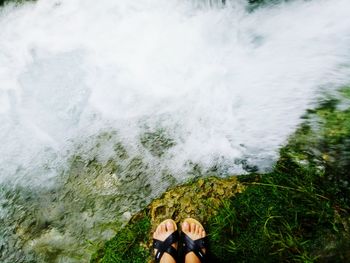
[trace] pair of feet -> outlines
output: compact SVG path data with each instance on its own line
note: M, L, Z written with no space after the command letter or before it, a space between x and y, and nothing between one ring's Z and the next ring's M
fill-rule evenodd
M197 220L190 218L185 219L181 226L181 231L184 238L183 240L184 252L185 252L184 261L186 263L200 263L202 262L200 258L203 254L205 256L206 252L205 245L201 245L206 236L206 233L203 227ZM158 225L153 235L153 239L156 240L161 241L160 243L169 241L171 235L177 234L177 227L175 222L171 219L167 219ZM161 257L159 263L176 263L176 259L171 255L165 251ZM171 245L177 252L178 246L178 241L176 237L170 240L174 241ZM155 249L155 254L157 254L158 249Z

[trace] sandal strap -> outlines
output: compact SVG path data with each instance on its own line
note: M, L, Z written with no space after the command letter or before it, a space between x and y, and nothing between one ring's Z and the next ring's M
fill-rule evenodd
M183 235L183 241L184 253L185 255L190 252L192 252L200 259L201 263L209 262L208 261L208 255L207 257L208 249L208 241L207 237L201 238L196 240L192 240L189 236L184 233L182 233ZM206 253L204 254L202 250L202 249L206 249Z
M156 249L157 249L157 251L155 255L155 260L157 263L161 261L160 260L165 252L166 252L172 256L175 260L176 262L177 258L177 250L171 245L174 243L178 242L179 238L179 233L176 231L171 234L163 241L157 240L158 239L153 239L153 248Z

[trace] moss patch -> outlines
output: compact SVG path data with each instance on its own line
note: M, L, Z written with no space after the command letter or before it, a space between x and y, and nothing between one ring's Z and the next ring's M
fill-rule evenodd
M222 201L233 196L237 193L242 192L244 187L238 182L236 177L232 177L227 179L221 179L214 177L210 177L176 187L168 191L161 197L153 201L149 207L152 224L154 228L161 222L167 218L171 218L178 223L186 217L193 217L205 223L206 223L207 219L216 214L218 208L222 205Z
M167 150L175 145L175 141L167 134L165 129L158 129L155 131L151 132L147 132L142 135L140 139L141 144L153 155L157 157L161 157L166 151Z
M132 219L129 224L118 233L114 238L107 242L103 250L96 252L92 257L91 262L100 263L121 262L119 263L128 262L142 263L146 262L150 254L149 249L147 244L149 236L144 233L149 233L151 228L151 223L148 214L144 211Z

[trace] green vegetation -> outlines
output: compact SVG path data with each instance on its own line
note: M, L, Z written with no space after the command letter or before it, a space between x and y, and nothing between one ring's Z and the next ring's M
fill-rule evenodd
M304 117L305 121L290 139L288 144L281 149L279 160L271 173L261 175L253 172L248 175L238 176L239 184L245 186L245 190L228 199L224 197L215 201L223 200L215 215L202 220L209 233L210 248L214 262L284 262L345 262L350 256L350 174L350 109L349 104L350 88L341 90L342 101L332 98L323 101L317 109L309 111ZM102 249L94 255L92 262L147 262L151 254L150 243L150 221L155 228L155 222L148 219L150 212L148 207L124 228ZM183 211L178 210L170 212L178 218L184 218ZM217 184L209 181L205 184L212 184L214 189L218 189ZM200 185L200 181L194 181L187 184Z
M165 129L160 128L153 132L147 132L142 135L140 139L141 143L152 155L157 157L161 157L166 151L167 150L175 145L175 141L167 134Z
M241 194L230 200L225 201L224 207L220 210L218 215L211 219L208 226L214 256L221 262L231 262L233 258L238 262L337 262L345 262L350 256L350 234L349 230L350 214L350 109L342 110L337 110L338 100L330 99L320 104L319 108L308 113L304 123L290 140L288 145L281 150L281 156L273 172L263 175L240 176L240 181L246 185L247 189ZM349 90L344 90L343 94L349 94Z
M147 244L149 238L147 234L144 233L150 233L151 224L150 219L147 214L143 212L133 219L129 225L124 228L111 240L107 242L103 250L98 251L92 256L91 262L100 263L109 263L116 262L121 263L125 262L142 263L147 262L147 258L149 257L149 250Z

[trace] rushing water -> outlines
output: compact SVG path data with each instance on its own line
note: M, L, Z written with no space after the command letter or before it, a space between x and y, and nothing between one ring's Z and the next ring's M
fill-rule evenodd
M300 118L308 107L312 107L324 92L329 92L350 81L350 2L346 0L328 0L296 1L249 11L245 1L226 1L225 7L220 1L152 0L99 0L40 0L37 2L17 6L7 5L0 11L0 181L4 187L17 190L3 190L1 216L9 222L20 217L13 209L24 210L28 199L32 207L21 216L37 213L43 200L30 194L35 186L36 193L44 192L51 205L60 198L57 193L66 193L57 178L73 174L84 181L84 194L76 196L77 204L91 192L101 196L116 195L115 189L129 197L113 210L127 217L171 184L193 176L193 167L201 167L204 171L216 167L220 174L243 173L245 162L263 171L270 168L277 157L278 150L300 122ZM19 227L5 232L1 245L8 248L2 255L25 258L34 253L47 253L31 244L24 247L17 242ZM88 185L91 170L87 168L92 161L104 165L115 166L110 173L119 185L128 185L130 194L122 187L111 187L110 178L95 179L96 186L102 179L104 187L96 189ZM68 227L66 223L46 231L47 244L71 239L76 244L75 236L54 235ZM84 210L87 225L84 231L103 217L109 211L95 209L92 216ZM13 241L18 250L25 250L24 255L15 255L6 239L11 231L17 231ZM66 255L55 261L74 262L64 246L54 253ZM132 198L145 184L148 188L136 201ZM106 215L107 222L114 220L113 216ZM16 198L17 191L26 193ZM116 159L118 151L124 152ZM73 213L77 205L70 208ZM50 221L59 222L58 217ZM86 172L79 174L79 168Z

